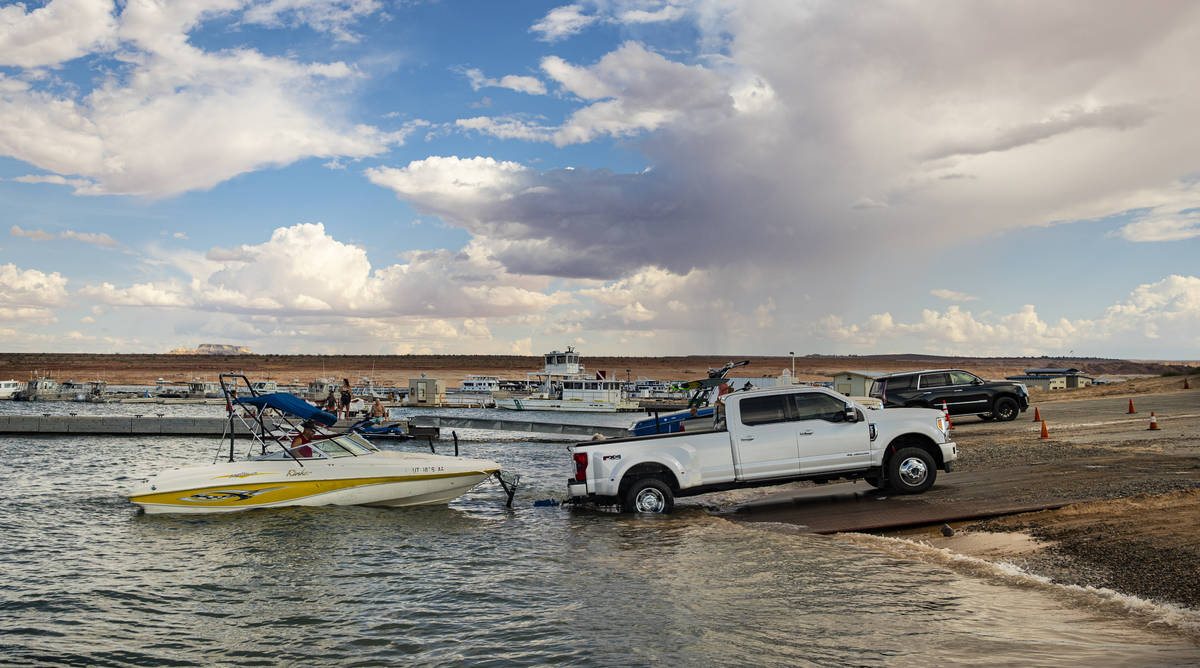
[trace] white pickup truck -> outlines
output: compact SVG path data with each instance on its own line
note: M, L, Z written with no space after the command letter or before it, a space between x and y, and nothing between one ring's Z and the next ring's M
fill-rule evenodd
M716 405L711 428L660 435L587 441L570 446L576 472L567 485L572 500L619 506L627 512L662 513L671 511L676 497L739 488L779 484L798 480L827 481L840 478L857 479L900 493L922 493L934 484L937 468L950 472L958 451L948 432L949 424L941 411L922 408L866 409L832 390L814 387L783 387L726 394Z

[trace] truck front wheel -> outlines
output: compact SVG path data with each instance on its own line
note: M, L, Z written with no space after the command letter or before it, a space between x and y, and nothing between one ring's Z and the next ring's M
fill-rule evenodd
M932 456L926 451L920 448L910 447L901 449L893 455L888 464L888 481L890 489L897 493L911 494L922 493L932 486L936 477L936 464Z
M672 510L674 500L670 487L660 479L651 477L644 477L636 480L630 484L622 499L622 509L628 512L659 514L668 513Z
M1019 413L1019 407L1016 401L1010 397L999 397L995 402L992 414L997 421L1010 421L1015 420Z

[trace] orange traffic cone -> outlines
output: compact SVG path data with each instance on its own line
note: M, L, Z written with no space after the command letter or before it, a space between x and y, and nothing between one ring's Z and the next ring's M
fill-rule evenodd
M1159 428L1156 417L1153 410L1150 417L1150 422L1148 430L1159 430Z
M1050 438L1047 427L1047 423L1043 420L1041 423L1041 432L1040 439L1048 439Z
M1034 416L1033 421L1037 422L1041 422L1042 420L1039 409L1035 406L1035 412Z
M948 410L947 402L944 399L942 408L947 422L947 430L954 429Z
M1129 401L1128 409L1127 414L1133 414L1137 412L1134 407L1134 404L1132 398L1130 398Z

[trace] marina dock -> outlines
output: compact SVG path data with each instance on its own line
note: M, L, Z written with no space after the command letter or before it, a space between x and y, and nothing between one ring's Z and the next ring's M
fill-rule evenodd
M27 416L0 416L0 434L44 434L48 435L77 434L104 435L171 435L220 436L226 433L230 421L223 417L176 417L140 416ZM242 424L237 423L235 433L242 436L248 433Z

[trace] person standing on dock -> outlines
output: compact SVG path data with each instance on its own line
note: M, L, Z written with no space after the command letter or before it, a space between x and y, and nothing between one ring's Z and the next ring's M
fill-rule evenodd
M345 419L350 419L350 406L352 399L351 385L348 378L344 378L341 388L340 397L340 401L341 411Z

